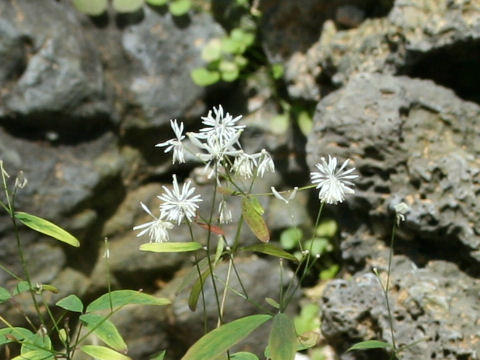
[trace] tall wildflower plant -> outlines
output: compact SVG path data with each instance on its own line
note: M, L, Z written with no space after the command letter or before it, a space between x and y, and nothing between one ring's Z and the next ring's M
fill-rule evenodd
M0 286L0 304L11 302L18 303L15 299L25 293L29 296L36 318L20 309L28 326L24 327L11 323L6 314L0 314L0 358L8 360L50 360L61 359L72 360L79 351L91 359L110 360L131 360L127 355L128 347L110 317L126 305L136 304L162 306L171 303L168 299L155 297L135 290L111 290L108 271L107 273L108 292L85 306L80 298L74 294L70 294L56 302L53 307L45 293L59 293L59 289L51 285L32 281L30 266L35 259L26 256L18 227L23 225L34 231L62 242L74 247L80 247L80 241L62 228L45 219L25 212L17 211L15 204L16 194L29 184L22 170L18 174L12 186L9 175L0 159L0 207L10 218L13 228L21 269L18 273L0 262L0 269L12 278L15 285L10 288ZM154 217L146 206L142 204L144 208L155 220L140 227L141 232L149 234L155 241L166 240L167 230L174 227L170 223ZM85 340L93 333L105 345L86 345ZM110 255L107 239L104 256L108 268ZM20 348L20 355L16 356L14 348ZM185 216L190 216L189 208L185 208ZM161 360L165 353L161 353L156 359ZM78 318L76 325L70 319ZM188 194L190 190L184 187L184 191Z
M292 319L285 315L285 310L301 283L318 258L299 241L299 246L303 251L300 259L270 242L270 233L263 217L264 210L258 200L259 196L273 196L288 205L298 191L317 187L320 206L314 229L318 226L324 206L343 202L346 196L354 193L355 168L348 168L349 160L344 161L340 167L335 157L322 158L316 166L317 171L311 173L312 184L301 188L296 187L292 190L280 191L272 187L270 193L253 194L252 190L255 181L266 174L275 172L275 165L270 153L265 148L256 153L247 153L242 147L240 139L246 125L240 124L241 116L232 116L220 106L213 108L202 120L203 127L197 132L184 132L184 124L175 120L169 121L175 137L156 145L172 155L172 163L184 163L188 152L204 163L204 170L213 183L214 189L207 217L203 218L197 211L204 201L188 179L181 187L175 174L170 188L163 186L163 193L158 196L162 203L154 214L144 203L139 204L154 220L134 227L138 237L146 237L146 242L140 246L140 250L163 253L168 252L193 251L195 258L195 265L189 277L196 278L190 291L189 306L192 311L196 309L198 300L202 298L205 334L183 356L183 360L238 359L259 359L253 354L240 353L231 354L229 349L264 323L271 321L272 325L266 352L267 357L276 360L292 360L298 349L304 349L316 344L306 344L300 341ZM251 299L236 269L235 260L240 252L257 252L280 258L280 275L284 261L290 261L294 264L296 276L290 280L285 290L280 283L278 299L266 298L266 307ZM225 324L225 299L228 291L259 307L259 314L247 316ZM210 281L215 295L217 314L216 328L208 328L205 301L204 285ZM186 224L192 238L187 242L169 242L169 233L182 224ZM241 244L240 228L245 222L259 241L256 245L245 246ZM239 219L233 219L228 197L240 197L242 210ZM222 259L228 261L228 275L225 281L219 279L214 271ZM206 244L196 240L192 228L196 224L208 230ZM233 239L227 237L222 227L226 223L236 223ZM236 276L241 287L238 291L230 286L232 276ZM219 291L218 281L224 283L223 295ZM213 236L218 234L219 240L214 247Z

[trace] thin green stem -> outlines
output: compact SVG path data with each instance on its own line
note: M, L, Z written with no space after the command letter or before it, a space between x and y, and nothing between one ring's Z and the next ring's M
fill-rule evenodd
M388 261L387 278L386 285L384 290L384 294L386 302L387 309L392 341L393 352L392 355L396 354L397 350L395 338L394 333L393 316L391 310L388 293L389 291L392 260L394 251L394 243L396 232L397 225L395 221L394 222L391 236L389 256ZM391 358L394 359L394 357Z
M19 281L23 281L24 280L13 272L8 269L4 266L0 264L0 269L4 271L8 274L14 278Z
M222 319L220 302L218 290L216 284L215 278L213 270L213 265L210 257L211 249L211 244L212 232L209 228L207 238L207 256L208 266L210 271L210 275L212 280L213 289L215 294L215 298L217 306L217 312L220 323L223 323ZM210 212L208 224L210 226L212 225L215 208L216 195L218 182L215 180L212 198L212 202ZM218 172L218 168L215 163L215 175L217 178Z

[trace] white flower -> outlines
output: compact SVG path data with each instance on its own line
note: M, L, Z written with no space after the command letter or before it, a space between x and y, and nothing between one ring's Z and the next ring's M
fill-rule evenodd
M274 172L275 168L274 163L270 154L264 149L263 148L260 154L260 159L257 170L257 175L263 178L265 171L270 172Z
M397 226L399 226L401 222L405 221L405 217L406 213L410 210L409 206L406 203L402 202L393 207L396 213L396 218Z
M215 117L212 116L212 111L209 111L207 116L202 118L202 123L209 127L200 129L200 134L197 135L200 137L206 139L211 136L215 136L223 142L227 142L245 127L245 125L235 125L243 116L238 116L234 118L227 112L225 115L221 105L220 104L218 108L213 107L213 110Z
M287 204L296 197L296 194L298 190L298 187L294 187L293 191L291 191L289 196L287 197L289 198L284 198L272 185L271 190L275 198L284 202Z
M220 137L213 135L207 138L205 142L201 142L198 137L199 134L195 133L187 133L187 135L194 145L205 151L204 153L197 153L196 156L206 164L205 168L207 172L210 168L209 178L215 173L215 167L219 168L227 156L236 156L242 151L235 149L234 145L237 141L242 132L239 132L227 141L222 140Z
M160 218L167 218L168 221L172 221L180 224L185 216L188 221L192 221L198 208L197 202L203 201L199 195L192 196L195 191L195 187L190 187L191 183L190 181L183 184L183 187L181 193L177 180L176 175L173 175L173 190L168 189L166 186L163 186L165 193L157 197L163 201L163 202L160 206L161 213Z
M21 170L20 170L17 175L16 179L15 180L15 188L19 188L22 189L27 185L28 181L24 174L25 173Z
M319 199L329 204L335 204L343 201L346 194L353 194L355 191L351 188L355 185L351 181L359 176L351 173L356 169L354 168L344 170L350 160L346 160L338 170L336 169L337 165L337 159L329 155L328 162L322 157L320 162L315 165L319 171L311 173L312 183L317 184L316 188L319 189Z
M254 156L247 154L242 150L235 157L234 163L232 167L232 171L236 174L246 179L250 178L253 174L253 168L256 167L256 161Z
M173 228L175 226L169 222L161 220L160 218L155 217L147 206L141 201L141 205L145 212L147 212L154 220L134 227L133 230L141 230L137 235L138 238L148 232L150 238L150 242L163 242L169 240L168 230Z
M226 224L231 223L233 219L232 214L230 210L226 201L222 200L219 204L218 212L219 214L219 222L222 224Z
M171 126L175 134L176 138L168 140L168 141L154 145L157 147L167 147L164 151L166 153L170 152L173 148L173 159L172 161L174 165L177 159L179 163L185 163L184 150L183 146L182 141L186 136L182 135L184 127L182 121L179 126L176 119L170 121Z

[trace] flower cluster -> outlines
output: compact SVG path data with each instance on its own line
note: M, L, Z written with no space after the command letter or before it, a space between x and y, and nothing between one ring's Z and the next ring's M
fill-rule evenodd
M189 132L184 135L184 124L175 120L169 120L175 137L167 141L159 143L155 146L163 148L165 153L172 153L172 163L185 163L185 152L189 151L205 164L205 170L209 178L214 177L219 186L224 178L229 181L233 181L232 174L246 180L258 177L262 177L268 172L275 172L275 167L271 155L264 149L257 153L249 154L243 150L239 140L245 126L238 124L242 116L233 117L220 106L208 112L207 116L201 118L204 127L197 132ZM162 242L168 240L168 230L181 223L185 220L190 222L195 218L198 207L198 202L202 201L200 195L194 195L195 189L188 180L180 190L176 175L173 175L172 189L163 186L164 193L158 197L162 202L160 206L160 217L155 217L145 204L140 203L144 209L154 220L133 228L140 231L137 236L148 234L151 242ZM324 157L316 166L319 171L311 173L312 182L319 191L319 199L323 202L329 204L336 204L343 201L346 195L354 193L352 180L358 176L353 173L355 168L346 169L350 160L346 160L337 170L337 158L329 156L327 161ZM232 221L232 214L223 196L218 207L218 217L219 223L228 223ZM272 188L273 195L287 204L295 197L298 188L296 186L289 194L288 198L284 198L276 189ZM189 141L185 141L188 136Z
M157 197L164 202L160 206L160 216L156 217L145 204L141 202L142 207L154 220L134 227L133 230L142 230L137 234L137 238L147 233L151 242L163 242L169 240L168 230L174 228L173 222L179 225L185 219L190 222L192 221L198 208L197 203L202 201L200 195L193 195L196 189L192 186L190 181L183 184L181 191L177 181L176 175L173 175L173 189L169 189L163 185L164 193Z

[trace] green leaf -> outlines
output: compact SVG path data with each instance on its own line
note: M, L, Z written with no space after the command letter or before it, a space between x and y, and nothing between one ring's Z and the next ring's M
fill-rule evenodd
M175 0L169 3L169 9L170 13L174 16L181 16L187 14L190 9L192 5L191 1L189 0Z
M80 245L79 241L72 235L58 226L49 221L39 217L23 212L16 212L14 217L25 225L30 228L36 231L52 237L58 240L66 243L70 245L75 247L79 247Z
M211 39L202 50L202 59L207 62L210 62L218 60L221 58L221 43L220 39Z
M96 359L101 360L131 360L131 358L108 348L101 346L90 345L86 345L81 347L81 351L91 356Z
M231 82L237 79L239 75L239 71L238 66L235 62L229 61L221 61L219 65L219 69L221 73L222 80L227 82Z
M259 360L257 356L255 354L248 352L237 352L239 353L232 354L230 358L233 360Z
M193 265L191 270L190 271L183 279L181 283L177 289L176 294L179 294L189 286L193 284L196 279L198 279L198 270L196 265ZM205 257L203 259L198 262L198 266L200 269L200 273L203 273L208 267L208 259L209 258ZM211 257L211 261L215 263L213 257Z
M363 341L356 344L350 347L347 351L348 352L355 350L375 349L376 348L390 348L393 346L392 345L386 342L375 340L369 340L367 341Z
M74 5L78 11L87 15L94 16L98 16L102 14L107 8L107 0L73 0Z
M297 123L301 131L304 136L308 136L310 133L313 127L313 121L310 115L307 111L304 110L299 113L297 119Z
M294 323L288 316L283 313L279 313L274 318L272 327L269 338L269 345L271 360L293 360L295 356L297 341Z
M336 221L334 220L325 220L316 228L315 233L316 236L321 237L332 238L336 233L338 229L338 225Z
M10 292L6 289L2 287L0 287L0 303L5 302L7 300L11 298L11 296Z
M36 350L40 350L44 351L51 350L52 346L51 341L48 335L44 335L40 333L36 333L32 337L27 339L27 341L23 342L22 346L21 347L21 353L22 355Z
M331 266L326 269L322 270L319 275L320 279L322 280L326 280L333 279L338 272L340 268L338 264L332 264Z
M24 328L18 327L14 327L10 328L4 328L0 329L0 346L11 342L15 342L25 340L33 342L34 336L36 335L29 330Z
M102 316L94 314L85 314L81 315L79 319L83 322L88 329L93 331L97 336L109 346L118 351L122 352L126 352L127 346L122 337L118 331L116 327L110 320L106 319Z
M288 113L285 113L277 115L270 120L269 127L272 133L279 135L285 134L289 126L290 118L290 117Z
M188 302L189 307L191 311L195 311L202 288L202 284L204 286L206 280L210 274L210 270L207 266L207 268L197 280L192 287Z
M225 352L234 345L249 335L254 330L267 321L272 318L270 315L260 314L244 317L223 325L200 338L187 352L183 357L182 360L202 360L213 359Z
M32 350L24 353L12 359L13 360L54 360L55 358L54 354L51 352L39 349L35 350Z
M67 343L68 338L66 330L62 328L62 329L59 330L58 335L59 338L62 343L62 344L66 345Z
M244 45L240 42L236 40L229 37L224 37L221 41L222 52L229 54L242 54L244 50Z
M215 257L214 262L214 264L217 264L221 257L223 253L225 243L224 242L223 237L219 237L219 239L217 245Z
M230 38L236 41L237 41L243 45L243 52L250 46L254 43L255 39L255 35L240 28L235 28L231 31L230 36Z
M275 256L276 257L283 258L297 262L299 262L297 258L291 254L276 246L271 244L255 244L250 246L239 249L242 251L250 251L263 253L269 255Z
M26 281L22 281L18 282L15 288L12 293L14 297L15 296L24 292L30 291L29 283Z
M87 307L86 311L89 312L110 309L110 300L113 308L130 304L155 305L159 306L164 305L171 304L170 300L163 298L158 298L148 294L143 293L138 291L130 290L117 290L105 294L101 296L95 300Z
M164 242L162 243L145 243L140 246L140 250L145 251L156 252L160 253L161 252L182 252L195 251L201 248L203 246L197 242Z
M271 66L271 70L272 76L275 80L281 79L283 77L284 73L284 67L282 64L276 63Z
M80 314L83 310L84 306L82 302L76 295L72 294L60 300L56 303L56 305L66 310L73 312L80 312Z
M294 318L294 322L297 334L303 334L318 329L320 325L319 314L319 307L315 304L311 303L302 307L300 314Z
M258 209L259 203L255 197L249 196L247 197L243 197L242 202L242 214L247 224L250 229L259 240L263 242L267 242L270 240L270 236L268 228L261 214L263 214L263 208Z
M150 360L163 360L166 354L166 350L163 350L163 351L153 357L150 358Z
M143 3L143 0L113 0L113 7L117 12L122 13L127 13L134 12L138 10L142 7Z
M167 0L145 0L149 5L158 6L162 6L166 4L167 2Z
M327 251L331 250L333 248L332 247L328 239L322 238L315 238L309 240L305 242L304 247L305 249L310 250L312 255L316 256L317 255L321 255Z
M236 55L234 58L235 65L236 63L240 69L241 68L245 67L248 63L248 59L245 57L241 55Z
M191 71L191 77L194 83L199 86L208 86L217 83L220 79L220 73L217 71L211 71L205 68L197 68Z
M282 232L280 236L280 243L283 248L287 250L290 250L298 246L303 237L303 233L301 229L297 227L292 227L282 231Z
M266 297L265 300L268 304L277 309L280 309L280 304L275 300L269 297Z

